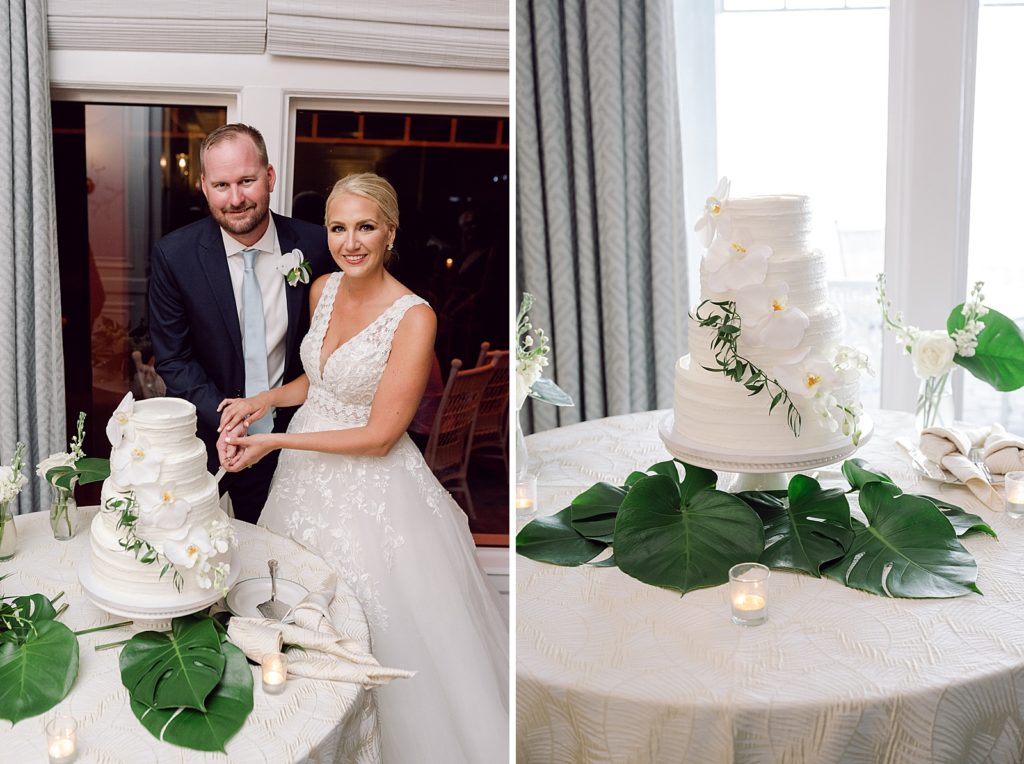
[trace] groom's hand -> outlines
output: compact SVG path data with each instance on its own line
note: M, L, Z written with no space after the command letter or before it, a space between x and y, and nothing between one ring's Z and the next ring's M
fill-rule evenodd
M224 466L228 472L237 472L249 467L258 462L273 449L270 434L261 434L239 437L233 433L225 438L226 445L237 447L237 452Z
M230 431L222 431L216 443L219 461L221 467L228 468L229 464L235 459L239 450L238 445L227 443L226 438L231 436L236 437L240 437L245 435L245 429L244 425L239 425Z

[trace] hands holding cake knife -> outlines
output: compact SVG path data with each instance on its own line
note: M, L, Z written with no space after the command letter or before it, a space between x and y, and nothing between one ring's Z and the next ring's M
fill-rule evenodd
M249 436L247 430L250 421L257 421L268 411L268 404L260 398L267 398L267 393L262 393L252 398L226 398L219 405L217 409L221 414L217 447L220 464L227 472L237 472L251 466L272 450L272 446L262 441L269 440L268 435L260 434Z

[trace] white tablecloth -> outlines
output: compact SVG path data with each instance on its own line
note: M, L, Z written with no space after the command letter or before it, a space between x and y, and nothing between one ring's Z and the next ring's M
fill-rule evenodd
M846 764L886 762L1019 762L1024 760L1024 523L986 509L963 488L939 485L917 475L892 440L913 431L911 415L874 411L875 433L857 455L891 475L907 492L935 494L982 516L1000 536L972 535L962 541L979 562L978 585L985 594L938 600L886 599L806 575L772 571L768 623L751 629L731 624L726 585L680 594L641 583L614 568L560 567L517 557L517 755L519 762L806 762ZM561 510L583 489L600 479L621 484L629 472L669 458L656 432L665 411L609 418L540 433L527 439L531 462L539 466L539 499L543 515ZM846 486L837 465L816 472L824 486Z
M262 692L258 666L254 668L254 709L240 731L226 744L226 755L195 751L160 742L145 729L130 710L128 693L121 683L118 667L119 648L96 652L94 646L126 639L133 634L154 627L152 622L79 636L80 660L79 674L68 696L50 712L14 724L0 719L0 762L46 762L44 721L55 715L70 715L78 721L79 762L147 764L151 762L268 762L378 762L380 757L379 733L372 694L357 684L289 678L284 694L272 697ZM78 583L77 568L80 557L88 553L88 525L96 510L84 509L82 527L72 541L54 541L45 512L15 517L19 535L18 552L12 560L0 563L0 576L13 571L0 585L3 595L42 593L51 597L63 590L66 596L57 603L70 602L70 606L59 619L74 631L126 619L106 614L91 604ZM233 521L239 539L240 579L267 575L266 561L272 557L280 561L279 575L312 590L319 587L331 570L322 559L288 539L246 523ZM369 649L369 631L361 605L341 580L331 610L337 629Z

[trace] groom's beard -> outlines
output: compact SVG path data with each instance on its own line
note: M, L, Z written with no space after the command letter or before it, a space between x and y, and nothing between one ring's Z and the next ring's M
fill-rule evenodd
M258 202L250 202L234 207L216 208L210 204L210 213L222 228L232 234L239 235L246 235L256 229L266 218L269 212L269 195Z

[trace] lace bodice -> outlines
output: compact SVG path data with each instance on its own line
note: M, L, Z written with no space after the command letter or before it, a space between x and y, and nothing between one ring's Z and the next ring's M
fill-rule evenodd
M321 378L320 365L322 348L336 296L344 274L338 271L330 276L314 312L309 331L300 346L301 359L310 384L306 405L322 416L339 425L351 427L365 425L368 420L372 402L390 354L394 333L405 312L415 305L428 303L414 294L401 296L365 328L340 346L327 358Z

